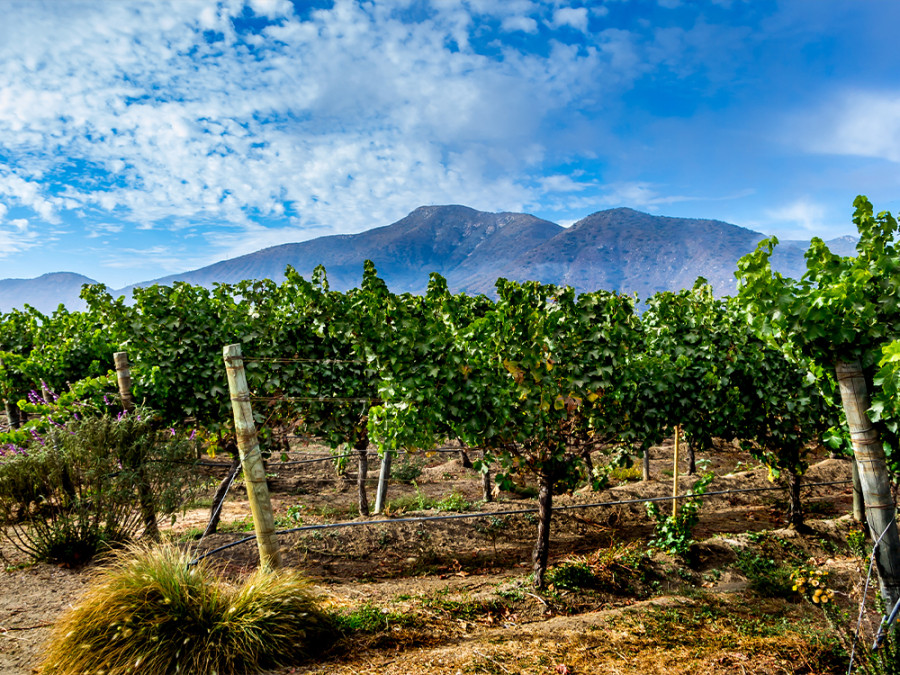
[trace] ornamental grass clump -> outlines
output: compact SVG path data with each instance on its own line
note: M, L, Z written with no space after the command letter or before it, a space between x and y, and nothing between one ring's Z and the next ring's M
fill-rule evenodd
M311 647L330 632L330 624L314 598L305 579L297 571L260 569L239 585L221 580L205 563L189 566L190 556L170 544L153 548L134 546L116 554L111 563L99 571L97 581L73 608L56 623L49 641L41 672L50 675L152 673L156 675L183 673L193 675L253 673L264 669L298 663L308 657Z

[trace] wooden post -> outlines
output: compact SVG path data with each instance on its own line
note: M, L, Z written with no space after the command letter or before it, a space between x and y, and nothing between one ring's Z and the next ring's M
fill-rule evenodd
M386 503L387 488L391 473L391 461L393 452L389 450L384 453L382 458L377 491L376 496L376 501L374 513L381 514Z
M147 481L143 466L143 458L135 458L137 462L129 467L135 473L137 480L137 488L142 517L144 525L144 536L154 541L158 541L160 537L157 520L156 510L151 487ZM123 409L129 413L134 411L133 399L131 393L131 385L130 366L128 361L127 352L115 352L114 357L114 365L116 370L118 386Z
M114 363L117 376L118 387L123 409L129 412L134 411L134 405L131 391L132 383L127 353L123 351L114 353Z
M11 431L20 428L21 424L18 406L16 402L8 399L4 399L5 412L7 417L7 421ZM3 362L0 358L0 368L3 368Z
M223 352L233 410L238 449L246 484L256 534L261 565L274 569L281 566L281 557L275 533L274 517L271 505L261 453L249 398L249 390L243 365L240 344L233 344L224 347Z
M883 446L878 432L873 426L866 413L871 405L864 376L860 362L856 360L835 363L836 374L852 443L865 505L866 518L872 538L877 540L884 533L877 551L876 558L881 594L886 606L893 607L900 598L900 536L896 522L896 506L893 499Z
M486 502L493 502L493 497L489 467L483 464L481 471L482 477L482 488L483 500ZM481 458L482 462L484 464L486 452L483 448L481 451Z
M679 443L680 431L680 426L676 425L675 430L674 460L673 463L673 490L672 494L673 498L672 513L673 518L677 518L678 511L677 508L678 482Z

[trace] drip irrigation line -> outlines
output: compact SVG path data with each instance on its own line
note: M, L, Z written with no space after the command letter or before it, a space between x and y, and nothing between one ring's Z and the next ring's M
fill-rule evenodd
M383 402L382 400L374 397L295 397L279 396L275 397L249 396L247 401L268 402L326 402L343 403L366 402Z
M351 453L339 455L332 455L304 460L276 461L268 461L268 466L286 466L328 461L338 459L358 456L359 451L355 451ZM463 449L447 448L440 448L432 450L419 452L401 451L391 451L397 454L411 455L424 454L428 452L441 453L456 453ZM231 463L221 462L212 462L200 461L186 464L193 464L194 466L217 467L222 468L231 466ZM366 451L368 456L379 456L378 451Z
M521 515L538 512L539 508L531 508L489 512L467 513L439 516L424 516L362 521L351 521L303 526L275 531L276 535L289 534L304 531L388 524L469 519L510 515ZM768 488L749 488L708 492L698 495L693 494L659 497L559 506L552 507L551 512L655 502L667 502L677 499L705 498L710 496L779 490L788 489L782 485ZM189 563L190 567L203 559L228 549L256 539L255 534L219 547L200 555ZM851 479L850 480L803 484L801 488L818 487L852 483Z
M323 363L325 364L338 363L359 364L364 365L365 361L342 359L312 359L292 358L260 357L245 356L241 358L245 362L262 362L285 363ZM239 357L228 357L234 359Z

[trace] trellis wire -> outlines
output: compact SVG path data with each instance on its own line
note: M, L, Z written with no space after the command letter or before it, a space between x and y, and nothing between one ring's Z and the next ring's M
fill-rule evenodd
M538 512L539 508L530 508L502 511L454 514L442 516L429 516L398 518L364 521L349 521L334 523L302 526L276 531L279 535L304 531L413 522L468 519L509 515L521 515ZM665 501L669 502L673 499L701 499L712 496L788 489L782 485L768 488L749 488L706 492L701 495L687 494L674 496L635 499L551 507L553 512L563 511ZM254 535L216 548L201 555L190 562L188 566L193 566L201 560L220 552L255 539ZM849 479L843 481L803 484L801 488L819 487L852 483Z
M873 545L862 595L860 602L860 609L856 629L854 635L848 667L848 675L852 673L856 650L864 614L867 595L878 546L890 527L896 521L893 518L888 525L879 536ZM876 635L876 642L873 646L873 652L878 646L878 640Z

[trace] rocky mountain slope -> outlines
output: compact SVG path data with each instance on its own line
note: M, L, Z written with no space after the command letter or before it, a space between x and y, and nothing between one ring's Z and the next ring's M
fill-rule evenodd
M706 277L720 296L735 293L734 272L738 258L753 250L764 234L719 221L655 216L624 207L593 213L568 228L526 214L481 212L464 206L423 206L393 224L357 234L327 236L304 242L271 247L192 271L144 282L140 286L181 281L202 285L253 278L282 279L285 267L290 264L308 279L316 265L325 265L332 289L346 290L359 284L364 260L373 259L379 272L394 292L424 292L431 272L445 275L452 290L491 294L497 277L571 285L580 291L606 289L647 297L658 291L691 287L698 276ZM80 285L92 281L80 275L59 272L30 280L0 279L0 311L27 303L49 312L60 302L77 309ZM799 277L805 269L803 255L809 243L803 241L782 241L774 252L773 265L785 275ZM853 254L856 238L847 236L827 242L834 252L844 255ZM128 295L133 286L115 292Z

